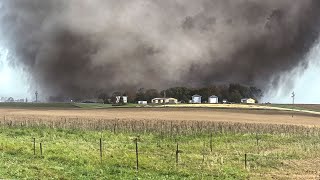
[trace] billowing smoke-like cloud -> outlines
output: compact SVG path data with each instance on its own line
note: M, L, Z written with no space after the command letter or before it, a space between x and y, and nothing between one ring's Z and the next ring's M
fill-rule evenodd
M214 83L237 82L267 88L270 84L277 87L280 77L298 66L305 67L304 55L308 52L319 35L320 9L320 0L270 0L266 1L256 0L152 0L67 0L2 0L0 7L0 35L2 43L7 47L14 56L15 64L24 68L28 73L33 84L39 86L45 95L61 95L75 97L91 94L101 89L109 91L142 87L162 88L177 85L199 86Z

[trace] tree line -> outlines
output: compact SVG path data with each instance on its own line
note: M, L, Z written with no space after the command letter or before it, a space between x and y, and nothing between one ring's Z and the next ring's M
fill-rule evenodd
M256 87L252 86L246 86L239 84L232 83L228 85L212 85L204 87L198 88L178 87L174 87L170 88L160 91L156 89L149 89L141 88L135 92L131 91L121 92L115 92L110 95L103 93L99 94L98 98L105 103L113 103L116 96L128 96L128 103L135 103L139 101L146 101L150 102L154 98L165 97L163 96L179 99L177 100L183 103L188 103L191 99L193 95L197 94L202 96L202 101L206 102L210 96L215 95L219 97L219 101L226 100L229 102L240 103L242 98L252 98L258 101L263 95L262 90Z

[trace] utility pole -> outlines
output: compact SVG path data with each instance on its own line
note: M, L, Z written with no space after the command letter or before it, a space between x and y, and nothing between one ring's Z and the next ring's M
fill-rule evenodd
M295 101L295 92L292 92L292 97L291 95L292 99L292 106L293 104L292 109L293 112ZM294 116L292 111L292 118Z
M165 108L165 104L166 102L165 103L166 99L166 90L164 90L164 99L163 100L164 106Z
M37 103L38 101L38 92L37 91L35 92L36 100L35 102Z
M295 102L295 92L292 92L292 97L291 95L292 99L292 103L294 106Z

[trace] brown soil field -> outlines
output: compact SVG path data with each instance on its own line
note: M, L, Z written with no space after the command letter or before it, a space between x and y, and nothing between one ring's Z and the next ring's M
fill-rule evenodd
M277 124L302 125L303 126L313 126L320 127L320 116L311 114L295 112L292 118L292 112L285 112L273 110L248 110L226 109L195 108L121 108L99 109L70 109L66 110L54 109L15 109L5 108L0 110L0 118L4 118L12 120L18 119L21 120L25 118L30 119L44 119L52 120L64 118L79 118L83 119L86 118L90 119L109 120L119 119L122 120L169 120L186 121L190 120L203 121L231 122L244 123L254 123Z

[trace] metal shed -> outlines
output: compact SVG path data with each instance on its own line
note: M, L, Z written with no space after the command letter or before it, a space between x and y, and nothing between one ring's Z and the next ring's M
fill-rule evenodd
M193 95L192 98L192 103L199 104L203 101L201 101L202 96L198 95Z
M216 104L220 101L218 101L218 97L214 95L210 96L208 99L208 103L211 104Z

